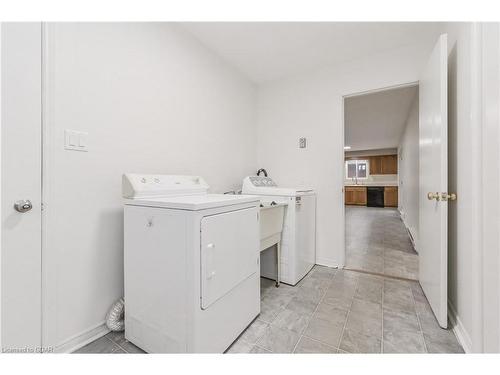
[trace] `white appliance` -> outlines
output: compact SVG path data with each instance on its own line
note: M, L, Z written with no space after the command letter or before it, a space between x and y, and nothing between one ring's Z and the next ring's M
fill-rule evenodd
M248 176L243 181L242 194L258 195L265 201L274 200L278 203L286 203L286 208L281 245L280 273L281 281L287 284L296 285L312 268L316 261L316 245L315 241L316 223L316 195L312 189L286 188L279 187L270 177L256 176ZM261 257L261 275L273 279L276 272L276 257L273 251L264 251Z
M223 352L253 320L260 312L259 237L259 198L254 196L208 194L209 187L201 177L192 176L149 175L125 174L122 179L124 203L124 262L125 338L149 353L184 353Z

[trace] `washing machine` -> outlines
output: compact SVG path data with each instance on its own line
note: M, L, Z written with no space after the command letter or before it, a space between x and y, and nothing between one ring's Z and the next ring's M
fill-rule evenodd
M270 177L258 176L248 176L243 181L242 194L258 195L263 200L268 201L273 200L277 202L286 204L286 209L281 242L281 281L290 285L296 285L312 268L316 262L316 195L313 189L303 188L286 188L278 186ZM273 279L276 267L276 257L274 251L264 251L261 256L261 276Z
M123 176L124 218L124 268L125 338L149 353L223 353L260 312L259 231L259 198L254 196L208 194L209 187L200 176L147 175L127 174Z

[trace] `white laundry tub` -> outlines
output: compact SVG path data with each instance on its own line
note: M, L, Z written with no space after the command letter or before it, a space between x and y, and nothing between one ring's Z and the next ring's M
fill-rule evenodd
M276 246L276 286L279 286L280 280L280 269L281 247L281 236L283 229L283 223L285 207L286 205L281 203L275 204L271 204L271 202L261 202L260 215L260 250L261 252L273 246Z

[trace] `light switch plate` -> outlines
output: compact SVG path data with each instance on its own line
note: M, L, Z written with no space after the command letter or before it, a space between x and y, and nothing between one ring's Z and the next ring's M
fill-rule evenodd
M88 152L87 139L88 133L84 132L66 129L65 132L65 139L64 148L67 150Z

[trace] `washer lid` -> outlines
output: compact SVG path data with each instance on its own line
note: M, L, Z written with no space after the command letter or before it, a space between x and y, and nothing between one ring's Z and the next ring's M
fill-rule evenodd
M255 196L247 195L212 194L211 194L203 194L199 195L190 195L170 197L145 198L143 199L125 199L125 205L132 205L165 208L187 210L194 211L240 204L247 203L254 203L256 206L260 201L259 197Z

